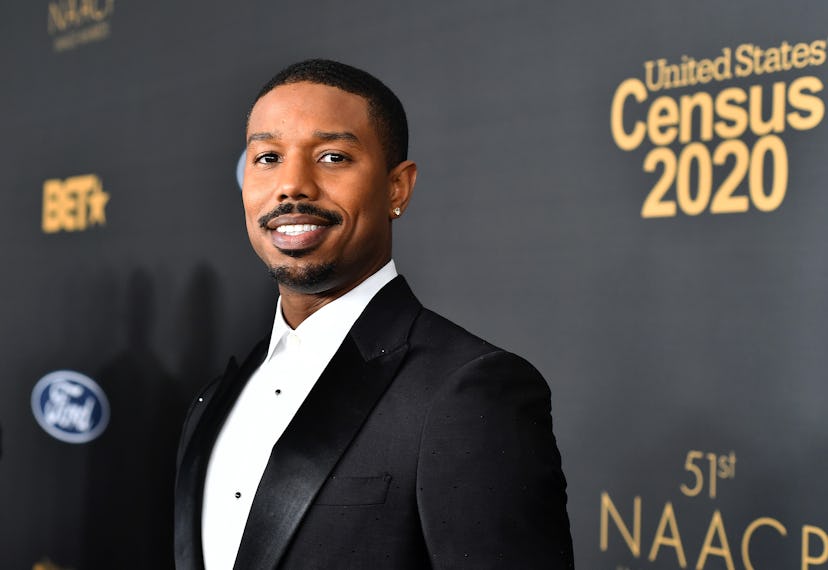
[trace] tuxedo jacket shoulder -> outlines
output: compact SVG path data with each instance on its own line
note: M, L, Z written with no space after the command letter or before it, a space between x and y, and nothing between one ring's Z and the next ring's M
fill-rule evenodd
M565 481L552 428L549 387L538 372L524 360L482 340L420 305L402 278L398 276L370 302L274 449L252 507L235 568L573 568L572 551L566 507ZM263 342L239 368L232 362L226 374L200 394L189 414L182 435L176 496L176 557L179 568L201 568L200 513L204 473L215 436L244 383L261 362L267 345Z

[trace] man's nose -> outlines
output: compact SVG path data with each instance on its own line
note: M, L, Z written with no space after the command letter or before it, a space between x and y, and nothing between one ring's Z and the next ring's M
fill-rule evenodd
M313 165L308 160L297 157L286 158L279 168L276 183L276 189L280 201L292 199L293 200L307 199L314 200L318 195L318 189L313 174Z

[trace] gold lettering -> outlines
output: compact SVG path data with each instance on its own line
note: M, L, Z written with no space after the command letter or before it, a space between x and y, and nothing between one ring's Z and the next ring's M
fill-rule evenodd
M87 228L86 213L86 197L87 189L77 185L76 177L67 179L65 186L65 194L68 202L71 203L71 207L67 209L67 214L71 219L71 227L65 228L68 230L83 230Z
M100 179L96 177L94 185L90 187L88 196L89 212L88 220L89 224L106 225L105 207L109 199L109 194L103 192Z
M716 121L714 128L716 135L723 139L735 138L741 136L747 128L748 122L748 116L747 111L738 105L747 101L747 95L744 89L733 87L722 90L717 96L715 102L715 109L716 113L722 120Z
M57 179L45 180L43 187L43 206L42 227L43 233L56 233L65 227L66 223L66 207L64 203L64 186L62 181Z
M816 40L810 44L811 54L810 65L814 66L818 66L823 64L826 60L826 40Z
M751 53L753 48L753 44L742 44L736 48L735 57L737 64L735 71L735 75L738 77L747 77L753 73L753 61L751 57Z
M752 66L753 70L756 75L760 75L764 73L764 70L762 64L762 57L764 54L764 50L760 46L756 45L752 47L751 55L752 53Z
M670 546L675 549L680 568L687 568L687 563L672 504L668 501L665 505L648 558L651 561L655 561L661 545ZM669 524L671 534L668 538L664 533Z
M648 135L651 142L657 146L665 146L671 143L675 140L677 132L676 126L679 120L679 109L674 99L668 96L662 96L654 100L648 111L647 119Z
M749 183L749 192L753 203L757 209L767 212L777 209L784 199L787 189L789 167L787 150L782 140L775 135L767 135L757 140L752 151L748 177ZM765 158L767 153L770 153L773 161L773 178L770 192L766 194L764 185L765 177Z
M789 70L792 68L792 64L790 60L791 46L785 41L783 41L779 48L781 55L781 65L783 70Z
M81 0L80 12L84 20L90 21L90 20L98 22L101 21L110 15L114 7L114 0L106 0L103 7L98 7L98 0Z
M704 59L699 61L696 68L695 77L697 82L704 84L709 82L712 78L714 70L714 64L712 60Z
M717 510L715 510L708 529L696 566L696 570L703 570L708 556L713 555L723 557L728 570L735 570L734 564L732 558L727 537L724 528L721 513ZM720 546L713 546L712 542L715 534L718 538Z
M661 66L661 72L664 78L664 88L667 89L675 87L680 87L684 85L681 78L683 76L679 65L675 64Z
M48 17L47 28L50 35L57 35L53 42L53 48L57 51L62 51L73 48L81 44L103 39L109 35L109 22L105 21L114 12L114 0L56 0L48 3Z
M55 3L49 3L48 8L48 26L47 28L50 34L65 30L67 23L62 11L59 5Z
M792 66L798 69L804 68L809 64L811 52L809 45L804 43L797 43L793 48L791 54L791 62Z
M645 77L646 87L652 92L660 90L663 85L663 79L660 71L662 66L667 63L665 59L658 60L659 67L658 82L656 82L653 76L653 71L655 66L653 61L646 61L644 65L645 69Z
M713 75L717 81L721 81L732 78L731 67L731 48L724 48L722 51L722 55L714 60L714 68Z
M613 138L618 147L626 151L631 151L638 147L644 139L646 128L641 121L636 121L632 132L628 133L624 128L624 108L626 100L632 95L639 104L647 99L647 90L643 83L635 78L629 78L621 83L615 92L611 106L611 130Z
M77 4L77 0L64 0L62 4L63 4L63 10L64 18L69 25L76 26L79 24L79 13Z
M757 69L761 67L764 73L771 73L778 72L783 70L782 57L779 48L769 48L765 51L764 66L757 64Z
M805 76L792 81L788 89L788 101L793 108L802 111L809 113L804 118L801 113L791 112L787 114L788 124L793 128L799 130L807 130L813 128L821 122L824 116L825 110L824 102L817 96L802 93L807 90L811 94L823 91L823 82L815 76Z
M762 526L769 526L773 528L783 536L787 536L787 530L780 522L772 518L766 517L762 517L751 522L744 532L741 544L741 553L743 562L745 566L745 570L755 570L749 555L750 542L755 531Z
M600 550L605 552L608 548L608 534L609 518L612 517L615 525L631 552L636 558L640 556L641 534L641 497L637 495L634 499L633 532L631 533L625 524L607 492L602 492L601 497L600 530Z
M62 230L69 231L77 231L86 229L90 225L106 225L105 207L109 199L109 194L103 191L101 180L98 176L90 174L72 177L68 178L64 181L53 179L44 182L43 191L43 205L42 230L46 233L55 233Z
M828 561L828 534L821 528L809 525L804 525L802 531L802 563L801 570L807 570L813 565L819 565ZM822 542L822 553L817 557L812 557L810 551L810 535L816 535Z
M785 108L786 104L785 97L785 82L777 82L773 84L773 90L771 102L771 117L766 121L763 116L763 85L755 85L750 87L750 98L749 103L750 125L752 132L758 136L762 136L773 132L778 133L784 131L785 125Z
M713 102L711 96L705 92L699 92L692 95L686 95L681 97L680 102L681 113L680 132L679 138L682 143L687 143L691 141L693 128L693 113L695 108L700 108L699 122L700 140L707 141L712 139L713 133Z

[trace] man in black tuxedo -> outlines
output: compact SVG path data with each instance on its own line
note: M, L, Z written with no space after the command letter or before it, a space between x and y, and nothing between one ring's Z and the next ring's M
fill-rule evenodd
M203 389L191 406L181 437L176 487L175 552L178 570L274 569L573 568L564 478L552 428L549 388L539 373L523 359L494 347L421 306L391 261L392 222L404 212L416 180L416 165L407 158L407 124L401 103L384 84L361 70L327 60L310 60L286 68L261 90L249 114L243 198L249 240L280 286L272 337L262 341L239 367L233 360L224 375Z

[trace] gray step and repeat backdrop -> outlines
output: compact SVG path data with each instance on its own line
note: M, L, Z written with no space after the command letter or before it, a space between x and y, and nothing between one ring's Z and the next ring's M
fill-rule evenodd
M551 383L556 428L570 485L570 514L579 569L638 570L683 568L769 570L828 568L828 384L828 171L825 99L828 4L814 1L457 2L366 2L34 0L7 6L0 21L0 145L0 294L3 373L0 388L0 565L4 570L170 568L171 490L176 440L184 409L197 387L219 372L231 354L242 356L270 327L276 291L246 242L236 170L243 144L245 112L259 86L283 65L310 57L329 57L365 68L389 83L406 105L421 174L412 206L396 224L395 260L424 303L491 341L529 357Z

